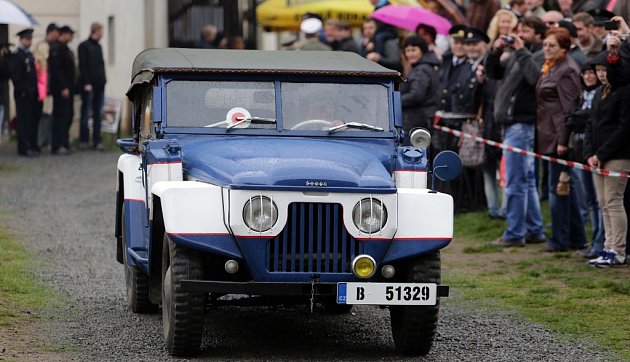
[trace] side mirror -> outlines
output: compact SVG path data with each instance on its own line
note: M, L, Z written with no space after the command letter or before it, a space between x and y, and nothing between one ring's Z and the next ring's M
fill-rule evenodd
M122 152L129 154L136 155L138 152L139 143L133 139L129 138L124 138L126 139L118 139L116 142L117 146L121 149Z
M435 192L434 186L435 177L443 181L450 181L458 177L462 169L462 161L459 155L452 151L446 150L441 152L434 158L432 170L432 180L431 191Z

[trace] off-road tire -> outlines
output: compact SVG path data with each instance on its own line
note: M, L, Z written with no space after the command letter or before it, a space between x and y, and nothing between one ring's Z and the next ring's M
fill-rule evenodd
M149 301L150 279L148 275L139 270L134 266L129 265L126 244L125 225L127 222L125 216L124 209L122 215L122 221L123 225L122 230L122 252L127 302L133 312L142 314L154 312L157 310L157 306Z
M199 353L202 337L206 295L197 293L185 292L181 290L181 280L203 280L203 272L201 258L195 251L177 245L171 241L169 237L165 234L163 243L162 266L162 312L165 343L169 353L174 356L191 356Z
M426 355L431 349L434 339L438 321L439 303L439 298L435 306L390 306L391 326L396 349L400 353L406 355ZM441 268L440 263L440 255L439 251L409 260L401 266L403 270L397 270L397 282L434 283L440 283Z

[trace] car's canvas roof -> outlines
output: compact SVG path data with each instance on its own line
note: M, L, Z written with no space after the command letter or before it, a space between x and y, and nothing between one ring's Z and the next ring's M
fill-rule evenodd
M174 48L157 48L145 50L138 54L133 64L131 86L128 95L136 85L152 80L155 75L161 73L187 73L276 74L328 76L352 76L396 78L400 76L399 72L383 67L376 63L365 59L355 53L323 51L273 51L251 50L217 50Z

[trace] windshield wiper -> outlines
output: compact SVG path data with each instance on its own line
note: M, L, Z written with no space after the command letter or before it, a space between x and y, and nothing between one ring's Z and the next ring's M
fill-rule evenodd
M333 133L341 129L346 128L352 128L364 130L377 131L384 131L384 129L380 127L374 126L368 124L355 122L349 122L341 125L335 126L328 129L328 133Z
M271 118L257 117L237 117L238 122L236 122L225 128L230 129L231 129L247 121L251 122L253 124L275 124L277 123L276 119Z
M235 127L241 124L247 120L253 124L275 124L277 120L272 118L254 117L237 117L238 121L234 123L227 126L226 129L230 129ZM230 119L204 126L205 127L216 127L231 123Z

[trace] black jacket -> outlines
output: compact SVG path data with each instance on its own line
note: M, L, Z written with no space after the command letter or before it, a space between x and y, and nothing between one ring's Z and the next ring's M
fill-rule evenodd
M53 96L60 95L63 89L69 89L71 93L74 93L76 83L75 76L75 65L73 53L68 47L68 46L59 42L54 42L51 45L48 61L49 83L49 90Z
M604 87L600 87L594 97L591 110L590 120L587 124L586 130L584 159L596 154L599 160L603 162L614 159L630 159L630 120L630 85L624 85L613 89L605 99L601 99L602 93Z
M31 51L27 52L20 48L18 48L16 52L10 57L10 74L14 87L14 94L15 98L21 98L27 96L37 98L38 96L37 80L34 57Z
M414 64L407 78L406 82L402 83L400 87L403 116L403 127L407 135L413 127L423 127L430 130L431 122L437 109L437 104L436 97L439 84L439 78L437 70L440 63L433 52L429 52L423 55L421 60Z
M468 84L470 76L470 65L467 56L460 60L457 65L453 65L452 58L452 54L446 54L443 58L442 65L439 70L440 84L437 97L439 101L438 104L438 109L445 112L463 113L466 107L465 103L469 102L468 95Z
M544 62L544 56L540 45L535 45L529 49L521 48L508 57L502 65L500 61L501 52L489 51L486 61L486 75L491 78L503 80L495 97L495 120L505 126L516 123L535 124L537 113L535 90L540 74L541 68Z
M346 51L350 52L359 53L359 51L358 47L356 43L352 37L347 38L339 41L336 46L335 50L340 51Z
M88 84L95 86L103 86L106 82L105 67L101 45L96 41L91 38L89 38L81 43L78 48L78 55L80 76L80 80L79 84L82 86Z

